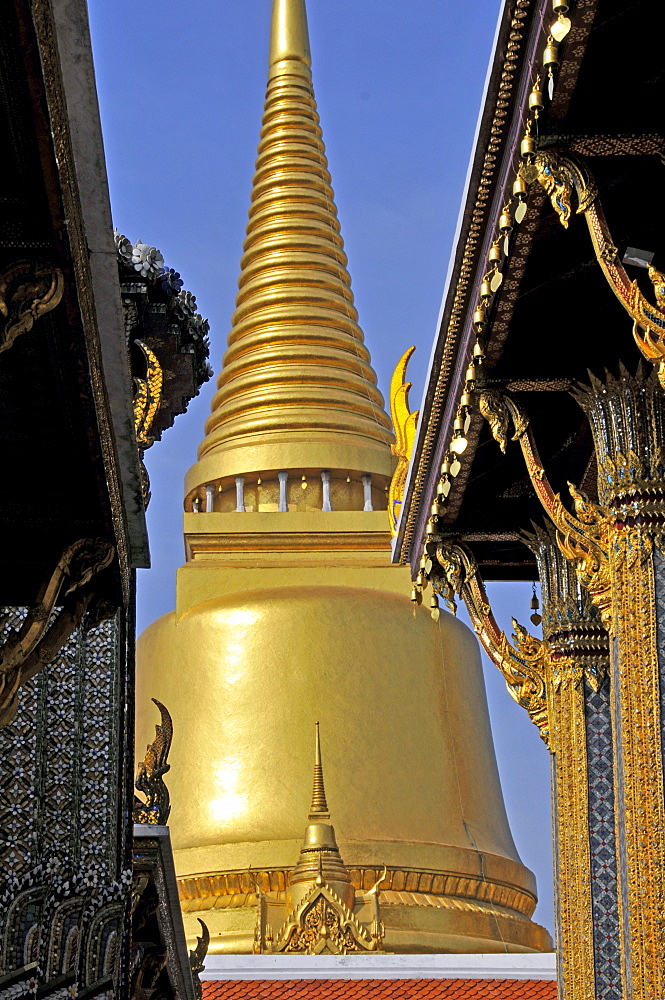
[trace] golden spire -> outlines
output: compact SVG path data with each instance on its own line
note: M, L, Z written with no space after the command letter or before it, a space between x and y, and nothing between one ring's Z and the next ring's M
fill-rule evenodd
M311 79L305 0L274 0L268 87L233 324L197 464L188 473L186 491L233 476L287 469L333 469L392 476L391 427L357 320Z
M311 61L305 0L274 0L273 6L269 62L271 67L280 61L290 59L299 60L310 67Z
M334 828L329 822L330 816L325 791L321 756L319 724L317 721L315 740L315 756L313 790L309 816L309 824L306 829L302 848L299 860L289 879L289 892L292 908L296 908L314 883L323 881L330 886L348 906L353 907L354 891L348 870L342 860L336 840Z
M315 725L315 759L313 789L309 818L310 821L329 819L330 815L326 798L324 783L320 744L320 731L318 720Z

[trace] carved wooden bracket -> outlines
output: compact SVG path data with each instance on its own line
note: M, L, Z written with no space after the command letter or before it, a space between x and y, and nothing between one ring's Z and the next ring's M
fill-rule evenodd
M10 348L17 337L31 329L36 319L54 309L61 302L64 286L64 281L61 269L48 265L41 265L31 261L17 261L0 275L0 352Z

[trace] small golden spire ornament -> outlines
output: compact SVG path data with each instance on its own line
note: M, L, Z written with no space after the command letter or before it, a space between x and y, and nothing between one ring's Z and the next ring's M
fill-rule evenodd
M312 798L309 816L310 821L322 820L323 819L330 820L330 814L327 802L325 790L321 756L320 737L320 726L318 720L315 725L315 755L314 776Z

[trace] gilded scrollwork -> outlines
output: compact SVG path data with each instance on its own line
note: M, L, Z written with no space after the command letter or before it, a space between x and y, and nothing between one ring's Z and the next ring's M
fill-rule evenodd
M136 440L140 457L141 483L144 508L148 506L151 494L148 474L142 455L155 442L150 432L162 399L163 385L163 373L162 368L154 352L143 342L137 339L135 342L143 354L146 365L146 378L135 377L134 413Z
M492 389L491 406L485 405L491 432L504 451L507 438L508 414L512 418L515 429L513 440L519 441L531 483L545 511L557 530L557 540L562 552L574 565L581 584L588 589L592 600L599 610L604 625L609 629L611 622L611 601L608 558L610 519L608 508L591 502L569 482L569 489L575 511L575 516L565 507L559 495L554 492L547 478L528 419L516 402L507 395Z
M172 740L173 726L170 714L163 704L153 698L161 714L161 724L157 724L155 739L147 748L144 760L138 764L135 785L136 789L145 795L145 803L135 796L133 818L135 824L166 825L170 811L170 795L162 776L170 770L168 758Z
M390 484L388 496L388 509L392 535L396 533L406 481L407 473L414 442L419 412L409 410L409 393L412 383L406 381L406 367L416 347L410 347L404 354L398 363L391 379L390 390L390 407L395 439L395 443L391 445L391 450L397 458L397 464Z
M532 636L514 620L514 646L495 621L475 559L469 549L461 543L447 540L438 544L436 554L437 562L443 573L443 581L434 585L450 600L449 593L459 594L465 602L475 632L488 655L502 673L511 697L527 711L545 743L550 747L550 729L547 702L547 677L551 659L551 651L547 643ZM560 668L567 664L561 660Z
M290 917L279 933L271 949L274 953L299 954L347 954L369 952L382 952L383 925L378 921L374 921L370 932L364 927L333 889L320 879L310 890L299 907Z
M54 309L61 301L64 288L64 281L62 272L58 267L24 260L13 264L0 275L0 352L10 348L18 336L31 330L35 322L38 318Z
M0 651L0 728L10 723L17 712L19 688L35 675L53 658L81 621L96 597L94 588L89 586L94 576L109 566L115 555L115 547L103 539L81 539L65 549L54 570L40 590L35 603L29 611L18 632L9 638Z
M574 193L577 198L576 213L585 215L596 258L611 288L633 321L633 336L644 357L655 365L661 386L665 389L665 276L652 266L647 269L657 304L652 304L639 287L636 280L631 281L618 255L617 247L612 238L593 177L582 162L549 149L538 153L532 163L521 166L521 173L527 183L537 181L547 192L563 226L567 228L572 212L572 198Z
M562 225L567 229L572 213L572 194L576 194L578 202L576 213L581 214L591 206L597 197L598 191L594 180L583 164L569 157L561 155L552 150L546 150L537 153L532 163L521 165L520 172L527 184L537 180L549 196L551 203L559 218Z

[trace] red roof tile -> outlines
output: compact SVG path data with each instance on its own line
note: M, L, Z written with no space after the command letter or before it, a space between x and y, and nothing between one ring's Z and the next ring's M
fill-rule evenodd
M492 979L367 979L265 980L228 980L203 982L203 1000L399 1000L485 1000L557 1000L557 985L555 981Z

